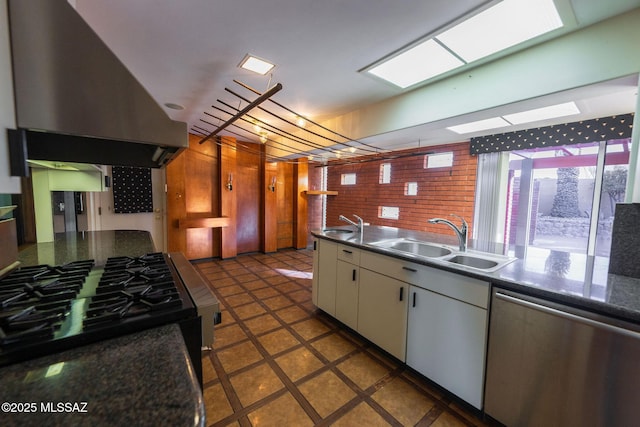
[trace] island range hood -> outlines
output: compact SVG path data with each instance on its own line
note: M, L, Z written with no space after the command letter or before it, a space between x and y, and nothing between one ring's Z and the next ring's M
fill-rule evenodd
M161 167L174 155L188 145L187 123L171 120L164 111L70 4L67 0L8 0L16 111L18 130L12 138L19 141L30 160L51 160L124 166Z

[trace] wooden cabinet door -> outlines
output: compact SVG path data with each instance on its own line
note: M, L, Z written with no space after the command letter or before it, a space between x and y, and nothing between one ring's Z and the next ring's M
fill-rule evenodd
M407 319L408 284L366 269L360 269L358 305L358 332L397 358L404 362L405 358Z

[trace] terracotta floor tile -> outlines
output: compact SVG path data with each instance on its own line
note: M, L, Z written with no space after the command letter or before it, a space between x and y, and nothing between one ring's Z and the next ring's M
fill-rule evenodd
M218 293L223 297L224 297L245 292L244 288L238 285L234 285L221 288L216 288Z
M395 378L372 395L373 399L404 425L415 425L434 405L433 401L400 378Z
M270 287L268 286L270 285L263 280L259 279L258 280L254 280L247 282L243 283L243 285L246 289L251 290L253 290Z
M240 401L244 407L248 406L269 395L283 388L284 385L266 362L252 369L230 378L231 383Z
M288 298L281 295L263 300L263 303L268 306L271 310L275 310L293 305L293 302Z
M272 285L276 285L281 283L286 282L289 280L287 277L280 275L277 275L275 276L265 278L265 279L268 283Z
M267 288L258 289L251 292L255 297L261 300L280 295L282 294L277 290L271 287L265 287Z
M286 393L272 402L250 413L248 417L253 427L272 427L293 426L297 427L314 426L313 422L290 393Z
M238 324L233 324L233 325L217 328L214 329L214 349L218 350L219 349L240 341L247 338L247 336L242 329Z
M244 323L254 335L258 335L271 330L282 327L281 323L270 314L265 314L246 321Z
M366 403L362 402L352 410L332 424L332 427L351 427L356 426L379 427L383 427L391 425L385 419Z
M291 327L306 340L309 340L313 338L329 331L329 328L321 322L317 320L312 318L298 323L293 324Z
M252 282L258 279L259 279L259 277L252 273L248 273L244 274L234 275L234 277L238 282L242 284L248 282Z
M235 314L241 319L246 319L262 314L266 312L264 308L257 303L252 303L248 304L238 307L234 308Z
M251 342L247 341L233 346L220 351L216 352L217 356L226 372L230 373L263 359L262 356Z
M312 295L310 291L306 289L301 290L297 291L287 294L293 300L299 303L307 302L308 300L310 303Z
M294 282L287 282L285 283L279 284L275 286L274 287L281 292L286 293L301 290L301 286Z
M217 374L208 355L208 351L204 357L202 357L203 375L203 382L206 383L214 380L218 378Z
M326 357L330 362L338 359L355 350L356 348L353 343L352 343L338 334L335 333L314 342L310 344Z
M324 366L323 362L316 357L307 349L303 347L285 354L277 358L276 361L282 369L293 382L316 371Z
M285 329L280 329L262 336L258 338L263 347L272 355L279 353L300 343L290 332Z
M248 293L241 293L239 294L233 295L225 297L225 300L228 306L235 307L255 301L253 297Z
M371 386L386 375L389 371L389 369L370 357L365 353L358 353L336 366L341 371L363 390L364 390Z
M456 417L452 414L448 412L444 412L430 425L433 427L466 427L468 424Z
M294 306L281 309L276 311L275 314L286 323L292 323L301 319L309 317L309 313L302 309L296 306Z
M325 417L332 413L357 395L338 377L332 371L327 371L307 381L297 387L305 397L311 404L321 417Z
M206 420L208 425L212 424L232 414L233 410L220 383L218 383L204 389L203 394L204 404L205 402Z

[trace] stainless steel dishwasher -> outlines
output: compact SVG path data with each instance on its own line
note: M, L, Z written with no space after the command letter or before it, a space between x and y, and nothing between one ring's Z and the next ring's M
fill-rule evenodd
M500 289L494 289L492 296L485 394L485 413L508 426L638 426L638 409L640 405L640 327L603 316Z

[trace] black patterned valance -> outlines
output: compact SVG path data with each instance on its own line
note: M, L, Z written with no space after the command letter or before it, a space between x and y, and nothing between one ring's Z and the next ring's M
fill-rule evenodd
M565 145L603 141L617 139L630 138L632 130L634 113L627 114L544 127L487 136L471 138L470 151L471 155L486 153Z
M151 169L145 168L117 166L112 166L112 183L115 213L132 213L153 212L152 190Z

